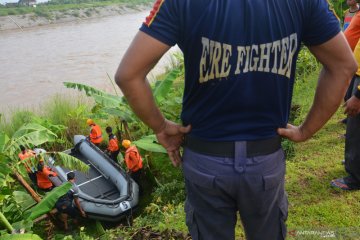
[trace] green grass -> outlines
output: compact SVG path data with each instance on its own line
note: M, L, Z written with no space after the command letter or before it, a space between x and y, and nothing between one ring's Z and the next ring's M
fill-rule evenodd
M289 199L289 217L287 222L289 230L330 230L340 234L340 232L356 232L360 237L360 223L359 219L360 211L360 192L346 192L334 189L330 185L330 181L335 178L341 177L347 175L341 162L344 158L344 139L339 136L345 133L345 126L337 122L344 117L341 107L337 112L321 130L307 142L295 144L295 156L287 161L286 188ZM300 116L294 121L298 124L303 120L311 105L317 80L317 74L313 74L308 77L308 82L300 82L295 86L294 99L294 103L301 105ZM295 239L312 239L311 234L302 238Z

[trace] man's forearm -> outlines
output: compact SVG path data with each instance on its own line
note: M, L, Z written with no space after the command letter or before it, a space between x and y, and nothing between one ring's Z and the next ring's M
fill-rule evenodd
M343 74L339 74L339 72L331 71L327 68L323 68L320 74L318 84L315 95L313 104L304 122L300 127L301 130L306 137L309 138L321 128L331 117L336 111L340 105L350 80L352 71L348 71L340 72Z
M130 106L138 117L147 125L154 130L155 133L159 132L165 124L165 119L156 105L152 93L152 91L146 78L147 75L163 55L163 54L171 47L163 43L140 31L139 31L130 46L122 60L115 75L115 80L117 84L121 89L129 103Z
M80 211L84 211L83 210L81 206L80 202L78 198L75 198L74 200L75 204Z

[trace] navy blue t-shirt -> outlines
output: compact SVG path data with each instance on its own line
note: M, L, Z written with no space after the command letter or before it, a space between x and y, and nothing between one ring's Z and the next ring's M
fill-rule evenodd
M192 124L192 135L211 141L231 141L264 139L274 136L278 127L284 127L288 121L294 80L296 60L302 42L306 45L319 45L331 39L340 32L338 19L330 9L326 0L157 0L150 14L146 19L140 30L162 42L170 46L177 44L183 52L185 61L185 87L183 99L183 108L181 116L184 125Z

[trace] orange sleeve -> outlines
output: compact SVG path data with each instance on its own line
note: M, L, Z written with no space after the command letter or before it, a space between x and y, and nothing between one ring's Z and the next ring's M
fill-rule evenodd
M119 150L119 148L116 140L115 139L111 139L109 142L108 150L112 152L114 152L118 150Z
M137 161L136 154L134 152L130 152L129 155L128 153L125 159L127 167L130 170L134 170L134 167L135 169L137 165Z
M345 30L344 34L353 52L360 36L360 14L355 14L352 19L350 24L346 30Z
M57 173L52 171L51 170L50 168L46 167L44 167L43 172L46 176L53 175L53 176L57 176Z
M95 139L97 136L97 134L94 128L92 128L90 132L90 137L91 139Z

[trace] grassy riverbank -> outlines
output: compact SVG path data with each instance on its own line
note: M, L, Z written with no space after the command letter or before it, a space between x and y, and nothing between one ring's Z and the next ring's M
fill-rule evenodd
M18 6L12 7L8 7L0 6L0 30L10 30L20 28L25 28L53 24L83 20L94 18L106 17L141 11L148 9L152 6L153 0L121 0L99 1L82 1L81 3L77 3L74 1L66 1L57 0L47 3L40 4L35 7Z

